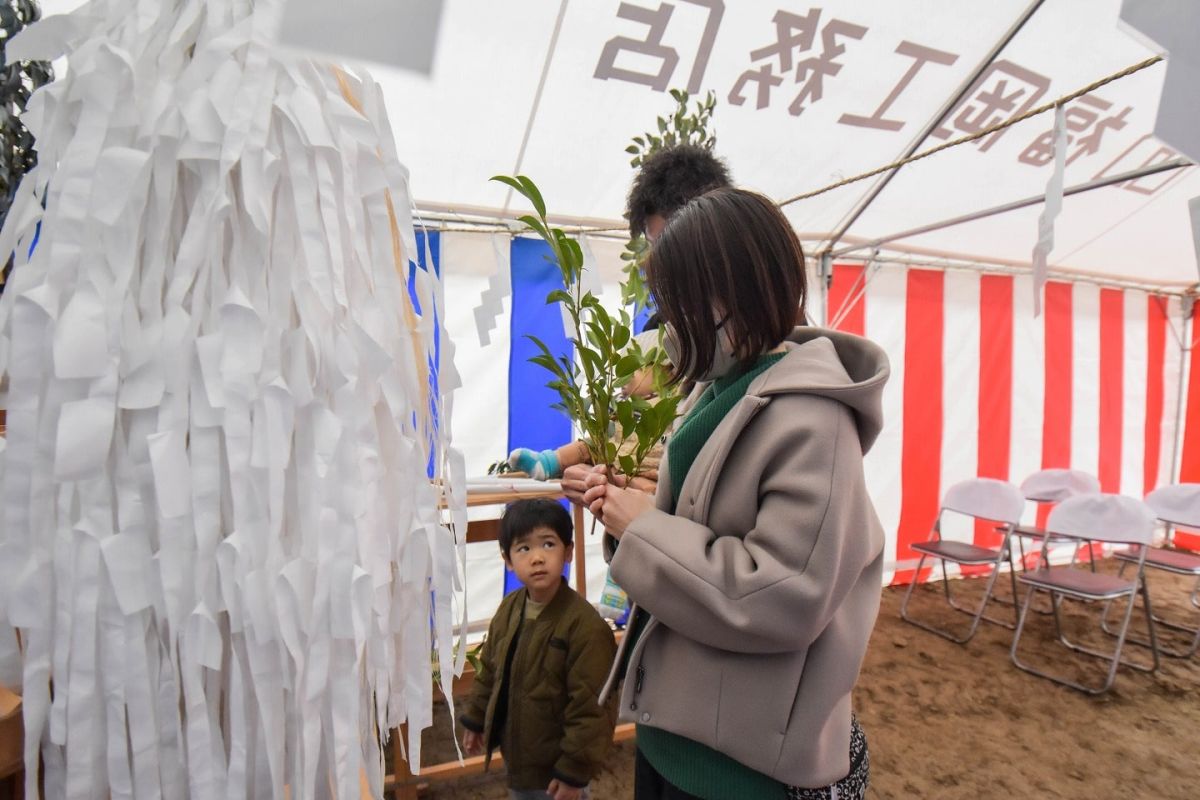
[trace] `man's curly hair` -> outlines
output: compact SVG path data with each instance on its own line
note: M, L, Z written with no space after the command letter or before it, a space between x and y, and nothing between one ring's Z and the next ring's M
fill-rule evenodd
M635 177L628 196L626 214L633 236L644 235L647 218L656 214L668 217L691 200L710 190L732 186L731 176L725 163L706 149L693 145L681 145L656 152L645 159Z

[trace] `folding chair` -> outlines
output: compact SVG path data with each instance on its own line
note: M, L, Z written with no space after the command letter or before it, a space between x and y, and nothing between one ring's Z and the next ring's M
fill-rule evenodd
M1122 562L1118 574L1122 576L1130 564L1137 563L1141 550L1145 550L1145 567L1180 575L1197 577L1197 584L1190 597L1191 604L1200 610L1200 554L1180 550L1173 548L1173 534L1176 526L1200 528L1200 484L1191 483L1166 486L1154 491L1145 498L1145 502L1166 526L1166 539L1163 547L1134 547L1114 553L1115 558ZM1192 641L1189 649L1181 650L1160 646L1159 652L1163 655L1180 658L1191 658L1200 648L1200 622L1194 625L1187 625L1154 616L1156 624L1192 635ZM1140 645L1149 645L1147 640L1130 635L1127 639ZM1103 621L1104 630L1111 634L1108 622L1108 609L1107 605Z
M1101 493L1101 487L1097 478L1089 473L1078 470L1062 469L1044 469L1031 474L1021 484L1021 492L1026 500L1036 503L1058 503L1075 496ZM1021 556L1021 565L1025 566L1024 538L1041 541L1045 538L1045 531L1033 526L1018 525L1014 530ZM1053 541L1051 543L1063 543L1064 540ZM1094 572L1094 555L1091 564Z
M947 603L955 610L972 617L970 627L964 636L955 636L952 632L915 619L908 614L908 606L917 581L910 582L901 607L901 619L959 644L970 641L982 619L1012 629L1014 624L984 614L1003 562L1008 562L1014 598L1017 592L1010 547L1011 532L1019 521L1024 505L1024 500L1017 488L1006 481L990 479L972 479L950 486L945 495L929 541L912 545L912 549L922 554L915 573L919 576L925 560L931 557L941 560L943 589ZM1003 538L998 548L991 548L943 539L941 533L942 518L946 510L979 519L1001 523ZM991 570L983 595L977 608L973 610L962 607L953 599L945 566L947 561L962 565L978 566L991 565Z
M1023 670L1090 694L1100 694L1111 688L1119 664L1149 672L1158 669L1159 661L1151 602L1144 579L1144 570L1147 548L1152 539L1155 523L1154 512L1141 501L1117 495L1081 495L1067 499L1051 511L1043 540L1041 564L1037 570L1023 572L1016 580L1027 587L1010 652L1014 665ZM1058 640L1070 650L1111 661L1106 679L1100 687L1092 687L1037 669L1019 660L1018 650L1035 592L1050 592L1052 612ZM1069 641L1064 633L1058 601L1060 597L1080 600L1110 602L1126 597L1127 605L1116 639L1115 650L1110 654ZM1062 538L1080 545L1101 542L1140 545L1136 563L1136 574L1131 581L1119 576L1093 572L1072 565L1052 567L1048 564L1047 551L1052 538ZM1138 593L1142 596L1150 638L1153 663L1150 667L1120 659Z
M1030 474L1021 484L1021 491L1026 500L1035 503L1047 503L1056 504L1072 496L1100 493L1101 487L1096 477L1084 471L1065 469L1043 469ZM1025 539L1041 542L1045 537L1045 531L1035 526L1017 525L1013 532L1020 555L1019 562L1022 570L1028 568L1025 546ZM1046 615L1052 613L1050 609L1034 608L1035 613ZM1094 555L1089 548L1091 567L1095 572ZM1062 544L1065 540L1051 538L1051 544ZM997 597L997 601L1006 604L1010 603L1009 599ZM1015 593L1011 601L1015 607L1018 603ZM1072 553L1073 563L1077 553Z

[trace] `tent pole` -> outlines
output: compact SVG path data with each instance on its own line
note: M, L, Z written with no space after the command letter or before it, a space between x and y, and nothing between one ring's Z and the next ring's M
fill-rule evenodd
M521 170L534 123L538 114L551 63L556 51L567 7L568 0L562 0L560 6L547 50L537 88L532 103L513 170L511 175L519 175ZM503 211L508 212L513 196L513 189L509 187L505 196Z
M832 278L832 255L827 251L820 253L818 268L818 276L820 285L821 307L820 325L827 328L829 321L828 297Z
M900 161L912 156L945 118L972 89L977 81L996 57L1018 33L1045 0L1033 0L957 89L915 137L896 160ZM841 238L876 198L901 168L897 167L881 175L833 233L826 249L831 251Z
M1192 341L1193 331L1192 317L1195 301L1193 296L1184 296L1181 305L1183 313L1179 378L1177 389L1177 397L1171 468L1169 479L1171 483L1178 482L1179 476L1181 451L1186 417L1184 410L1185 384L1191 381L1190 368L1190 354L1194 345Z
M993 216L1044 202L1046 195L1041 194L938 222L918 227L858 244L840 248L832 253L833 257L840 257L852 252L867 249L876 248L887 243L943 229ZM1159 164L1125 172L1075 185L1064 190L1064 196L1073 195L1171 170L1192 166L1192 162L1185 159L1175 159Z

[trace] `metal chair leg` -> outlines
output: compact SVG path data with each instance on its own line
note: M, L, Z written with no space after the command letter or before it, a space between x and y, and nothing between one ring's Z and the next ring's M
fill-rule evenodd
M1147 581L1146 582L1144 574L1139 581L1149 635L1150 647L1153 659L1153 665L1150 671L1157 671L1160 665L1160 650L1155 623Z
M1058 596L1055 592L1050 591L1052 614L1055 626L1056 636L1062 644L1068 644L1062 627L1059 609L1060 604Z
M1158 626L1191 635L1191 645L1184 649L1173 648L1157 642L1156 652L1162 656L1185 659L1190 658L1200 651L1200 620L1194 625L1182 624L1159 616L1150 612L1154 625L1152 629L1156 635ZM1113 601L1106 601L1101 620L1101 628L1108 635L1115 636L1116 632L1110 628L1108 618ZM1145 647L1151 647L1151 641L1131 632L1125 637L1128 642ZM1118 577L1122 577L1130 562L1122 562L1118 571ZM1148 595L1148 580L1143 579L1142 592Z
M1010 630L1014 629L1013 625L1004 620L983 613L987 604L995 599L993 594L995 583L999 570L999 564L993 564L993 569L988 578L988 582L983 596L980 601L980 606L975 609L971 609L961 605L953 599L948 580L944 582L947 602L953 610L971 617L977 617Z
M916 585L915 581L910 584L901 605L901 617L904 621L958 644L964 644L972 638L978 629L982 619L1012 630L1013 626L1005 621L990 616L985 613L987 605L991 597L999 571L999 562L995 562L982 598L977 609L973 610L967 609L954 601L946 571L946 563L944 559L938 559L942 562L943 576L943 591L947 602L953 610L971 617L972 621L965 635L957 636L949 631L931 625L909 615L908 606ZM927 555L922 554L917 567L918 575Z
M915 587L918 582L915 578L920 575L920 571L926 558L923 553L919 560L917 569L914 575L914 580L910 581L904 597L902 601L900 611L902 619L916 623L908 617L907 612L908 605Z
M1107 660L1113 656L1109 653L1092 648L1072 641L1060 632L1059 641L1065 646L1075 652L1086 655ZM1128 630L1132 614L1132 609L1136 602L1138 590L1134 590L1128 597L1128 605L1125 622L1116 637L1121 641L1135 641ZM1120 659L1118 650L1119 663L1133 669L1145 672L1154 672L1159 666L1157 649L1155 645L1153 656L1153 664L1149 666L1127 659ZM1151 626L1151 636L1154 637L1154 630Z
M1009 553L1010 577L1010 581L1013 599L1014 623L1015 624L1019 615L1019 610L1017 604L1018 591L1015 567L1013 567L1011 549Z
M1027 565L1026 561L1027 555L1024 546L1024 537L1014 534L1014 538L1016 538L1020 552L1020 556L1019 563L1022 571L1027 571ZM1052 613L1049 609L1035 608L1032 610L1036 613L1043 615L1048 615ZM1013 597L1014 599L1013 604L1015 608L1018 604L1016 591L1014 591ZM1039 566L1040 564L1040 556L1039 558Z
M1104 602L1104 607L1101 619L1101 627L1104 632L1112 636L1116 635L1108 626L1108 617L1113 601L1112 599ZM1123 577L1125 571L1129 563L1122 561L1119 566L1118 570L1117 577Z
M1119 665L1125 664L1139 669L1139 665L1127 663L1120 658L1133 609L1135 593L1130 593L1123 625L1118 635L1115 649L1110 655L1073 645L1063 636L1058 614L1054 613L1059 638L1074 650L1105 659L1110 661L1108 672L1103 683L1099 686L1091 686L1040 670L1021 660L1018 654L1020 641L1032 602L1036 587L1030 586L1026 596L1010 650L1010 656L1015 666L1022 670L1065 686L1093 695L1102 694L1112 687ZM1058 605L1052 603L1056 613Z

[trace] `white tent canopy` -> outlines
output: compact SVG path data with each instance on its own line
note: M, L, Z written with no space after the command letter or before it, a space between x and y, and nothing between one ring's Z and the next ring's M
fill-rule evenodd
M950 4L928 0L889 3L835 0L812 6L748 0L734 4L717 0L531 1L518 6L450 1L446 4L432 76L373 67L388 95L399 151L412 169L414 192L424 208L492 216L524 208L502 187L486 182L492 174L522 172L538 181L553 213L584 222L620 224L631 172L624 146L673 105L667 87L717 94L717 151L728 160L737 182L782 200L893 161L971 76L1030 5L1029 0ZM1053 100L1155 55L1118 27L1119 0L1045 0L921 149L925 149ZM1180 289L1197 281L1187 199L1200 193L1200 175L1186 167L1068 198L1058 222L1051 269ZM1043 193L1050 173L1050 112L974 143L962 145L902 169L841 240L852 244ZM1067 187L1179 157L1151 136L1166 67L1161 63L1103 87L1068 105ZM892 248L992 264L1026 265L1036 239L1039 204L1018 211L901 240ZM787 206L787 213L813 252L868 192L873 179Z
M739 184L783 200L890 163L900 156L978 70L983 74L920 149L927 149L1063 96L1157 54L1119 25L1120 0L997 0L987 3L845 0L787 6L765 0L528 0L518 5L445 0L431 75L368 65L384 89L399 152L409 167L417 203L426 211L504 218L525 210L507 189L486 180L494 174L521 172L539 182L553 215L565 222L620 227L631 171L624 147L671 106L668 88L716 93L718 146ZM1186 167L1070 197L1057 221L1051 270L1180 290L1197 282L1196 257L1186 201L1200 193L1200 172ZM840 239L841 249L1040 194L1050 176L1050 112L903 168ZM1181 158L1152 135L1166 68L1161 62L1068 104L1067 187ZM884 249L931 259L1019 267L1029 263L1041 205L894 241ZM811 254L824 246L876 183L872 178L786 207ZM42 0L45 16L72 10L81 0ZM988 56L1033 5L1037 8L989 64Z
M526 440L511 419L555 413L530 404L530 386L545 383L541 374L513 374L526 360L516 349L544 310L544 287L526 285L524 306L516 308L514 288L532 276L511 257L518 241L454 221L510 220L529 209L489 176L524 173L539 182L552 215L566 224L618 230L584 237L604 303L616 305L625 194L633 174L625 146L674 106L667 88L716 93L717 152L729 162L737 182L782 200L894 161L979 69L982 79L922 150L1040 105L1157 55L1118 27L1119 0L1045 0L989 65L987 56L1032 6L1029 0L953 4L923 0L885 3L845 0L787 6L797 45L784 57L777 48L779 4L753 0L540 0L503 4L446 0L431 75L367 65L383 87L399 156L411 172L411 190L427 220L437 217L446 289L444 363L452 359L463 382L453 412L453 436L472 475ZM882 255L918 268L871 271L852 264L833 276L829 317L853 316L845 325L885 346L894 367L885 400L890 423L867 463L874 500L888 534L888 576L905 569L908 542L924 536L942 486L984 473L1017 481L1042 466L1069 466L1108 476L1109 490L1139 495L1179 475L1182 391L1187 383L1185 302L1154 296L1196 284L1196 261L1186 202L1200 193L1199 171L1189 166L1067 198L1057 222L1051 269L1076 279L1043 325L1032 317L1032 280L1018 274L997 319L982 319L990 297L978 275L953 270L928 293L919 267L1028 268L1041 205L891 242ZM1049 178L1049 112L977 143L958 146L903 168L840 240L841 248L1043 193ZM1161 62L1068 105L1067 187L1180 157L1152 136L1165 70ZM785 207L811 254L817 253L873 187L873 178ZM485 618L500 597L502 577L491 546L473 546L471 619ZM983 359L1000 324L1013 370L997 388ZM491 340L477 337L475 308L487 290L497 295ZM757 83L747 79L741 105L729 99L747 71L775 81L760 110ZM977 400L1001 395L1010 401L998 426ZM982 469L993 438L1005 441L1003 467ZM1134 284L1114 306L1095 281ZM45 15L73 10L81 0L44 0ZM934 434L919 416L938 397ZM932 465L928 474L906 474L909 464ZM788 108L803 96L800 115Z

